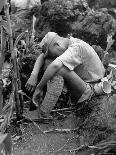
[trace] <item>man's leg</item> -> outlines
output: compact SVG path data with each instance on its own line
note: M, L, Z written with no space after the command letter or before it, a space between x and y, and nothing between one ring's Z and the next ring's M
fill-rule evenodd
M51 111L54 107L58 100L60 95L61 95L64 85L64 81L62 77L59 75L55 76L51 79L53 80L48 81L47 85L47 89L46 94L43 101L41 106L40 109L45 113L50 113Z
M73 96L75 96L75 97L78 101L84 93L85 91L86 93L87 87L87 83L82 80L74 71L71 71L65 67L64 67L57 73L59 74L55 76L51 81L52 82L49 82L47 90L46 95L40 108L41 112L44 112L47 117L47 114L49 118L49 114L55 105L56 102L62 91L64 83L63 80L64 79L66 83L67 88L69 89Z
M54 76L51 80L47 82L47 90L44 98L40 108L43 112L47 113L51 112L51 111L55 105L58 99L62 92L64 84L64 79L59 75L55 75L57 76ZM53 60L49 59L46 59L45 62L44 67L43 65L44 69L45 71L47 67Z
M76 97L77 100L80 98L85 91L87 87L87 83L82 80L74 71L70 71L69 69L64 66L58 73L59 74L63 77L66 82L67 87L70 91L73 96Z

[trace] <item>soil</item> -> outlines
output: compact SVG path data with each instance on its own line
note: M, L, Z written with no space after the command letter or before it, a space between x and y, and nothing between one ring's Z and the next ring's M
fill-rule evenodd
M13 149L13 155L77 155L75 154L82 155L91 155L98 154L90 152L86 148L80 151L81 147L88 145L93 144L93 145L107 139L111 136L113 141L116 134L115 132L116 130L115 121L116 115L114 115L116 107L115 108L114 103L110 104L110 103L103 103L98 99L102 106L93 109L93 104L98 105L97 101L93 102L92 107L85 107L85 111L83 110L81 111L83 115L84 120L81 120L81 118L76 116L73 112L68 113L65 118L60 119L56 118L52 121L43 121L34 123L26 120L16 126L16 124L13 126L11 122L10 131L12 137ZM78 38L77 34L81 36L85 41L91 39L91 44L100 45L104 50L106 46L106 39L107 35L106 30L110 31L109 30L109 23L105 18L105 12L100 12L103 14L104 20L102 20L106 22L105 28L103 27L102 29L105 30L105 35L100 36L98 35L100 39L96 38L93 34L98 34L100 28L100 33L102 28L98 26L103 22L97 22L99 23L94 25L92 20L91 19L91 15L90 13L90 19L85 13L85 17L88 17L87 20L82 13L79 13L80 17L80 26L79 21L73 25L75 29L74 36ZM26 30L28 25L30 32L32 22L30 18L28 20L28 16L24 15L27 13L24 11L16 13L16 17L12 17L14 20L15 25L13 29L14 37L18 36L18 34ZM39 27L37 24L37 29L43 32L37 36L41 37L37 40L40 40L49 29L50 24L47 22L46 17L42 14L38 19ZM78 132L78 129L81 125L82 121L86 121L86 120L91 112L91 116L85 124L85 129L83 126L83 132ZM111 55L112 59L112 63L116 62L116 56L115 51ZM19 20L18 16L25 17L25 20ZM93 27L89 26L89 28L87 22L92 22ZM29 74L29 70L26 68L24 72L27 76L26 69ZM96 12L94 12L92 18L96 17ZM68 19L73 16L69 15L65 17ZM77 10L76 18L72 18L77 19L78 12ZM81 33L79 28L79 27L83 29ZM29 61L30 66L32 67L31 61ZM111 114L109 114L109 108L111 110ZM82 22L83 18L83 27L81 26ZM84 29L87 30L87 33L85 33ZM92 31L92 38L90 35ZM108 14L109 19L111 19ZM90 30L88 34L88 29ZM72 19L71 23L74 20ZM80 33L76 33L79 31ZM113 119L111 119L112 117L113 115ZM90 129L90 131L86 129ZM111 25L112 27L112 21ZM98 14L99 16L99 11ZM54 18L54 13L53 16ZM111 104L111 109L110 106ZM113 127L114 124L114 129Z
M78 127L79 120L76 117L74 113L73 114L69 114L67 118L59 120L55 120L51 122L50 121L41 123L36 123L36 125L35 125L32 123L23 123L20 128L22 133L22 135L20 136L16 135L14 139L13 137L13 155L71 155L76 153L77 152L72 149L76 149L81 145L82 137L79 137L79 135L73 131L69 132L68 131L70 129L74 129ZM53 128L54 129L67 129L67 131L67 132L57 131L53 131ZM47 133L42 133L41 131L47 131L49 132ZM42 130L40 131L38 128L38 127ZM52 130L51 132L48 131Z

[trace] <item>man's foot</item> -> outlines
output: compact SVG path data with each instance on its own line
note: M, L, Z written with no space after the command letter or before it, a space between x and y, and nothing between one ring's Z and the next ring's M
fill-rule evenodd
M38 116L40 119L51 120L54 118L49 114L51 113L46 113L41 110L38 110Z
M37 109L37 110L32 111L28 111L24 114L24 118L25 116L28 120L29 119L33 121L46 120L51 120L54 118L49 114L51 113L45 113L42 111Z

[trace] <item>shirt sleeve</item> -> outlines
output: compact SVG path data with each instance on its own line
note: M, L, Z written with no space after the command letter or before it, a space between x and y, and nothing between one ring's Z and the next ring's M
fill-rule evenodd
M69 47L62 55L57 58L58 59L62 62L64 66L65 66L70 70L74 70L74 68L81 64L82 64L81 49L81 47L77 45L73 45Z
M46 38L48 37L45 36L41 41L39 44L39 46L42 51L42 53L43 53L46 54L44 53L48 54L46 53L47 49Z

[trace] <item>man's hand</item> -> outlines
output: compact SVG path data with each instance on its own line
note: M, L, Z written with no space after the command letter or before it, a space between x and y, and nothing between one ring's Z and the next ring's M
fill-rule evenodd
M37 82L37 76L32 74L28 80L25 86L27 90L33 92L36 86Z
M38 107L39 104L38 104L42 94L42 90L41 90L37 88L36 88L35 92L34 92L32 100L36 107Z

